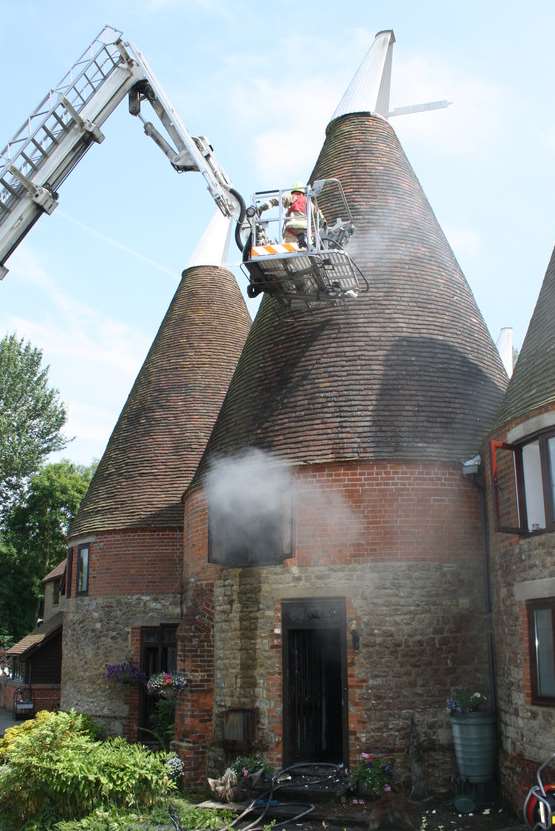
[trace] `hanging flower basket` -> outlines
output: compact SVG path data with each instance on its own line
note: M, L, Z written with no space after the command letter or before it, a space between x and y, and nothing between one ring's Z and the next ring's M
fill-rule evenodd
M129 660L119 664L107 664L105 674L106 679L112 682L125 686L145 686L147 679L146 674L138 667Z
M148 679L147 686L147 694L154 695L164 698L173 698L187 687L187 680L184 674L179 672L166 672L153 675Z

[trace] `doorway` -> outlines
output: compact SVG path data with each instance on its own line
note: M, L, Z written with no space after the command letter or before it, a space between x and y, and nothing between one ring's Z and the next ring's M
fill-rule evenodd
M163 672L175 672L177 663L177 624L170 624L156 627L143 627L141 631L141 669L147 677ZM156 727L155 721L160 700L158 696L149 696L143 688L141 699L140 716L140 729L151 731Z
M347 737L347 690L346 677L345 604L342 598L309 598L300 600L288 600L282 602L283 667L284 764L292 764L299 761L343 763L348 758Z

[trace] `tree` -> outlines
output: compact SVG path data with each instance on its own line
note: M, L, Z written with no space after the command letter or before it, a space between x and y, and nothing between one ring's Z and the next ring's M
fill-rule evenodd
M57 390L48 385L48 367L42 367L42 351L11 334L0 339L0 511L5 511L19 497L28 478L39 469L40 465L49 453L64 448L67 442L61 431L66 419L66 412Z
M4 542L0 544L0 627L17 638L35 626L42 590L42 579L66 556L66 538L69 525L77 511L95 470L96 463L87 468L66 461L46 465L30 479L25 495L19 503L12 506L5 518Z

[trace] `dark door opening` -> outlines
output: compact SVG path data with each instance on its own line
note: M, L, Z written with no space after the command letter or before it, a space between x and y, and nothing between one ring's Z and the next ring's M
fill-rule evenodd
M158 627L146 627L142 628L141 659L141 668L147 677L163 672L176 672L177 654L176 637L177 625L162 625ZM149 696L144 689L142 695L140 719L140 728L151 730L153 726L152 721L156 706L159 700L158 696Z
M345 651L345 611L343 599L319 599L283 601L283 642L284 646L283 669L284 754L286 764L305 761L342 763L347 759L346 674Z

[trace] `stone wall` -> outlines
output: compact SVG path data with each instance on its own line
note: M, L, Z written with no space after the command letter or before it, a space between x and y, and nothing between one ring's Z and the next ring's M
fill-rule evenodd
M524 795L533 782L537 766L554 752L553 739L555 733L555 707L532 705L531 671L528 638L528 618L526 600L555 597L555 534L549 533L528 537L496 532L494 496L491 477L491 456L486 450L484 461L486 465L491 549L497 690L497 701L500 741L500 766L501 784L506 797L511 800L516 808L521 808ZM494 436L495 440L506 441L508 432L532 417L555 411L555 407L538 409L523 419L509 423Z
M216 769L224 761L221 747L222 713L228 707L256 707L258 715L257 744L277 766L282 763L282 664L281 601L292 598L341 597L346 599L347 633L349 762L355 762L361 752L387 748L406 757L410 720L413 713L432 782L445 784L452 772L451 738L445 704L451 689L459 687L486 687L489 636L485 612L485 581L479 491L454 465L407 463L348 463L306 466L297 470L295 475L347 500L361 525L361 534L350 544L326 532L325 518L297 507L295 556L280 566L228 570L207 564L207 509L201 489L190 490L185 499L185 573L188 587L187 616L206 627L212 612L200 606L213 590L213 643L187 627L180 642L180 664L200 686L186 694L178 719L178 731L186 740L180 748L191 779L200 780L202 768ZM354 650L349 633L354 628L360 635L360 646ZM193 762L191 738L196 737Z
M120 663L132 657L131 631L133 627L151 626L180 621L180 594L145 595L101 597L84 597L72 598L67 602L63 632L62 686L61 709L73 708L87 713L104 724L110 733L122 734L127 732L129 700L130 689L108 682L105 678L105 668L107 663Z
M137 691L105 681L105 669L107 663L120 663L131 658L137 665L140 660L140 627L157 626L163 623L178 623L181 617L182 584L181 529L134 529L118 531L107 531L85 537L69 539L69 544L73 553L73 567L71 571L71 597L65 600L63 639L61 708L66 709L72 706L102 721L110 733L124 734L132 738L138 737L139 699ZM78 546L85 543L89 546L89 585L88 594L76 596Z

